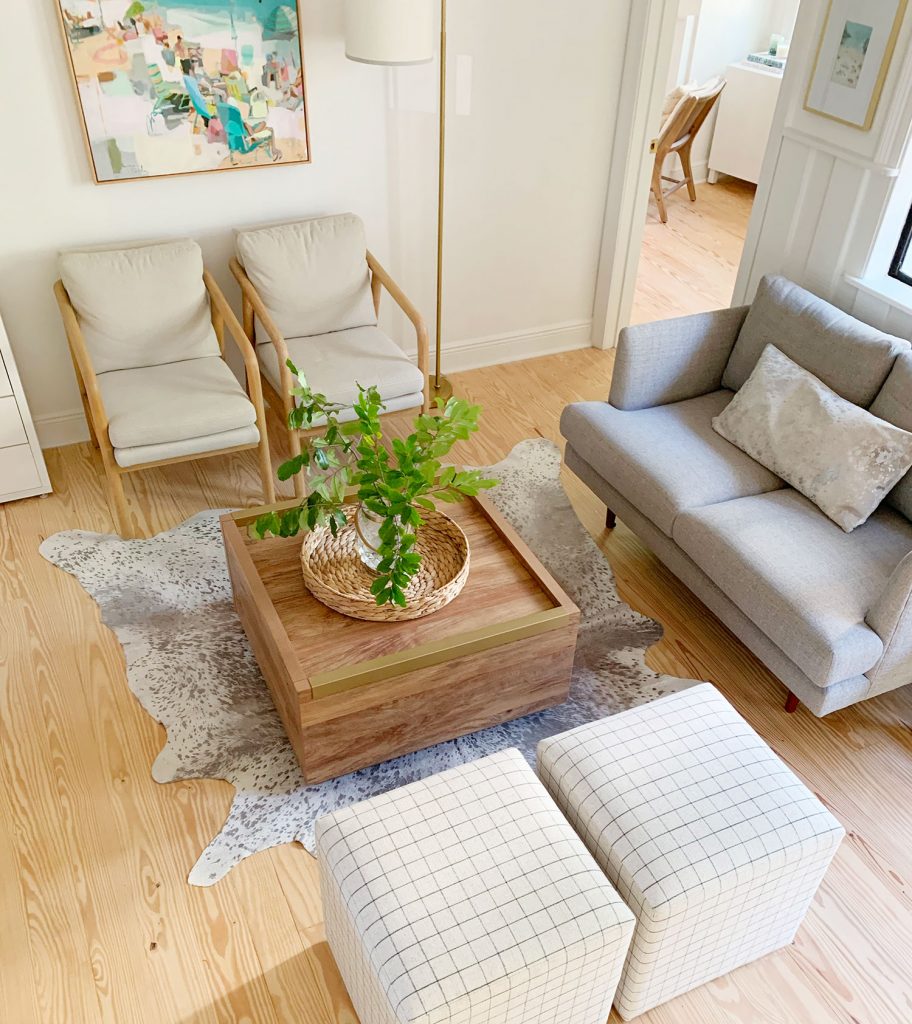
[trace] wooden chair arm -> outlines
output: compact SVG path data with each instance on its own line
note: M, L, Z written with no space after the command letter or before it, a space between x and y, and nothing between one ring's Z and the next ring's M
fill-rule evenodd
M418 366L424 377L425 412L429 407L429 336L427 326L423 317L419 311L372 253L367 250L366 257L371 273L371 283L376 311L379 312L380 284L384 287L399 307L412 323L416 331Z
M59 306L71 356L75 368L80 377L99 443L111 450L108 434L108 420L97 379L78 319L77 315L62 280L57 280L54 286L54 293Z
M283 397L290 395L291 389L296 384L287 365L289 354L284 336L275 323L256 289L245 270L236 257L232 257L229 264L232 273L240 287L244 301L249 303L266 332L276 352Z
M243 297L250 303L257 317L260 321L274 346L287 356L287 349L284 337L272 318L258 292L236 257L232 257L229 264L231 270L241 289Z
M263 399L259 365L254 348L243 329L234 312L210 271L204 268L203 278L211 302L243 357L246 371L248 389L251 399L259 412Z
M209 270L204 268L203 278L213 309L217 313L219 321L227 327L229 332L244 360L245 365L249 372L257 368L257 361L254 349L229 303Z

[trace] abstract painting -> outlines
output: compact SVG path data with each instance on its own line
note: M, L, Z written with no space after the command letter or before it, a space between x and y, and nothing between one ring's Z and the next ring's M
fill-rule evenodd
M908 0L831 0L805 102L805 109L862 130L869 130L872 126Z
M96 183L244 167L309 162L310 150L298 0L57 0L87 144Z

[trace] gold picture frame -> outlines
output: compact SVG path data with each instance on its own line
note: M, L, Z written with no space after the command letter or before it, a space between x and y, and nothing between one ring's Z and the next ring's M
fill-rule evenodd
M882 50L875 76L866 83L864 65L868 55L868 45L886 26L872 26L861 20L855 22L851 16L857 11L857 18L871 20L871 4L865 0L829 0L805 97L804 110L865 132L872 128L909 0L896 0L892 21L881 43ZM867 96L863 117L854 120L844 115L846 91L863 89ZM843 25L841 39L833 50L839 19ZM835 97L825 98L828 90L837 93ZM830 104L830 109L824 109L821 97ZM832 20L838 10L838 21Z
M54 0L81 129L94 184L178 177L193 174L312 163L312 154L300 0L269 0L264 10L258 0L225 0L225 11L186 0L167 4L167 15L186 10L188 19L204 15L210 22L221 14L243 45L216 47L219 25L207 34L210 46L183 40L180 23L165 23L158 3L144 4L139 0L122 0L123 14L112 19L109 2L98 0ZM186 145L177 147L179 167L157 164L153 139L174 134L176 129ZM93 136L93 127L103 122L107 98L116 127L108 138ZM140 163L138 149L152 155L153 167L147 168ZM99 67L97 49L103 49L110 67ZM281 135L296 116L300 123L290 135ZM123 148L123 138L131 133L136 149ZM142 106L146 107L144 124L137 119ZM89 54L84 44L91 45L101 44ZM230 125L221 124L223 108Z

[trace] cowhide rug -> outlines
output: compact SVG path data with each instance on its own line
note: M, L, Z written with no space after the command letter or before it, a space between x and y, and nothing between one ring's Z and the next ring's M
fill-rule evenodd
M152 766L152 776L160 783L193 778L223 778L237 789L226 823L201 854L189 875L190 884L210 886L251 853L295 840L312 850L314 819L337 808L507 747L518 747L533 765L538 740L677 689L688 683L656 674L644 664L644 651L661 637L661 627L631 610L619 598L608 563L577 518L559 482L560 451L547 440L522 441L503 462L489 469L502 483L488 494L582 611L571 698L566 704L317 785L306 785L233 607L216 510L204 512L153 539L126 541L114 536L72 531L56 534L42 543L41 554L72 575L99 604L104 623L112 629L125 650L128 684L149 714L165 726L168 740Z

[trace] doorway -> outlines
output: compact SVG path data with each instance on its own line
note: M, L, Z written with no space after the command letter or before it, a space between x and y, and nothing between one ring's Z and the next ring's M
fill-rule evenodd
M629 322L642 323L716 309L730 304L799 4L799 0L678 0L662 114L656 127L659 152L646 217ZM659 181L666 220L654 195Z

